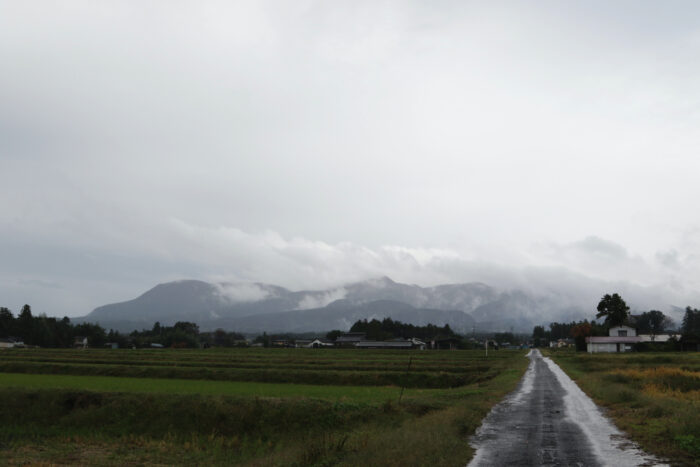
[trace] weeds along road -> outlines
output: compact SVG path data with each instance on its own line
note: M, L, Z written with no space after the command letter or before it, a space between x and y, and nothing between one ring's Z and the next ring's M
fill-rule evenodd
M644 453L632 443L604 416L594 402L549 358L543 358L539 350L532 350L528 355L531 363L517 389L493 408L470 442L477 451L469 466L615 466L651 466L664 465L653 457Z

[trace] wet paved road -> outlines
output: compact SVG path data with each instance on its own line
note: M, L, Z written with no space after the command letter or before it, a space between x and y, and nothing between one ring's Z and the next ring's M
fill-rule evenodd
M656 460L637 449L604 417L595 405L558 366L548 359L544 359L536 349L528 355L531 361L528 369L517 389L491 410L471 442L477 451L469 466L618 466L661 465Z

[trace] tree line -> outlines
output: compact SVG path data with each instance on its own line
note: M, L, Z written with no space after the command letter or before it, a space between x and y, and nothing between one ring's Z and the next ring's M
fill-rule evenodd
M60 319L43 315L33 316L30 305L25 304L16 318L8 308L0 306L0 337L13 337L22 341L26 345L45 347L71 347L78 336L87 337L101 346L105 343L108 335L103 328L95 324L87 323L73 324L67 316Z
M381 321L374 319L369 321L366 319L356 321L350 329L350 332L361 332L365 333L368 340L382 341L397 338L414 338L424 339L443 338L458 337L448 324L441 326L430 324L423 326L419 326L403 322L389 318L385 318Z
M197 324L190 322L178 322L171 326L162 326L159 322L155 323L152 329L139 331L135 330L127 334L112 330L107 331L98 324L90 323L73 324L68 317L58 318L43 315L33 316L30 305L25 304L16 318L7 307L0 307L0 338L14 338L29 346L65 348L72 347L78 337L87 337L89 346L94 347L102 347L108 343L114 343L121 347L148 347L155 343L164 347L186 348L209 347L209 346L232 347L245 338L236 332L227 332L221 329L211 332L200 332Z

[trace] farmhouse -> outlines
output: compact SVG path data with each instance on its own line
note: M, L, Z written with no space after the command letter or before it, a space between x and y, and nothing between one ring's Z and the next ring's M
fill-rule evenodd
M398 339L387 341L366 341L364 340L356 343L355 347L359 348L380 349L416 349L425 350L425 343L416 338L406 339L407 340Z
M348 332L336 338L335 345L339 347L351 347L360 342L365 340L366 334L362 332Z
M636 330L628 326L616 326L609 329L609 336L592 336L586 338L587 350L590 353L609 352L628 352L632 350L634 344L642 342L642 338L636 335Z
M356 343L355 347L359 348L378 349L411 349L413 345L410 341L362 341Z

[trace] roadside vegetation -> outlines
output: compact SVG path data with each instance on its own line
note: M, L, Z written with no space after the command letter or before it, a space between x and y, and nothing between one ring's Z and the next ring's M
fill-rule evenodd
M591 354L560 350L556 351L545 351L594 401L605 408L609 416L613 418L617 426L624 431L646 451L670 460L675 465L700 466L700 369L700 353L693 352L653 353Z
M486 358L482 351L374 351L326 349L87 350L10 349L2 352L0 383L0 455L8 465L39 463L108 465L139 464L350 465L465 465L473 453L467 441L489 409L517 384L528 363L523 351L494 351ZM262 382L261 374L274 375L284 381Z

